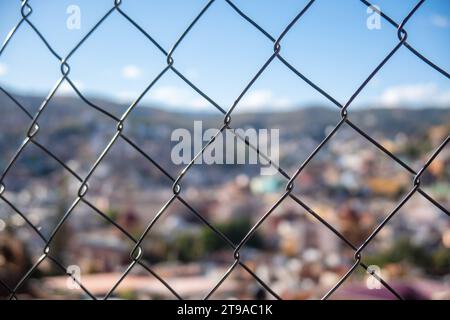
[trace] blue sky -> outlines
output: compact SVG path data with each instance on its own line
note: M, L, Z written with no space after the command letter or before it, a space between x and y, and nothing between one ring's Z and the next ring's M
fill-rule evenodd
M281 42L283 57L314 82L343 104L347 101L359 85L397 43L396 29L382 19L380 30L369 30L365 24L368 18L367 7L358 0L317 0ZM174 53L175 67L225 109L229 108L248 82L271 55L273 44L240 16L224 0L216 0ZM125 103L137 97L140 93L166 65L166 57L125 19L115 11L93 34L68 61L71 67L70 78L78 85L81 92L89 96L103 96ZM398 105L421 106L427 105L450 106L450 81L421 61L405 48L401 48L352 104L354 108L373 105L394 106ZM21 93L47 94L60 76L59 64L29 27L24 23L0 57L0 83L10 90ZM30 18L60 55L65 56L112 6L113 0L30 0L33 12ZM237 107L235 111L262 110L282 110L311 105L332 105L328 101L275 59ZM156 1L124 0L121 9L134 19L168 51L205 4L206 0L184 0ZM450 68L450 0L427 0L407 24L408 42L432 61L448 72ZM276 38L306 4L306 0L235 0L234 3ZM174 73L168 72L144 98L142 103L180 110L214 110L212 106L180 80ZM20 17L20 1L0 1L0 36L3 40ZM413 0L381 0L372 2L399 23L417 1ZM81 15L81 29L70 30L65 26L69 15L66 11L70 5L78 5ZM64 84L57 93L69 95L74 93Z

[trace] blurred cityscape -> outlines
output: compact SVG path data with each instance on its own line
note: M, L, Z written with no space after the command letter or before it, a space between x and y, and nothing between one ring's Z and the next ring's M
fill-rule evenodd
M78 266L81 271L81 283L98 298L106 295L132 262L130 254L135 243L107 219L113 221L137 240L161 208L172 196L172 181L121 137L91 176L87 198L92 207L83 202L75 208L50 245L50 255L65 266ZM411 188L414 176L345 124L296 179L293 193L355 245L359 247ZM316 299L322 297L354 265L353 250L298 203L288 198L267 219L241 250L241 260L283 299ZM43 253L45 243L11 205L17 208L47 238L76 198L80 182L38 146L31 144L6 175L4 197L10 204L0 200L0 279L13 288ZM382 230L363 252L363 263L380 267L381 277L404 297L411 299L450 299L450 218L420 194L415 194ZM188 206L176 199L157 221L143 241L143 261L182 297L187 299L202 298L213 288L234 262L233 249L214 233ZM260 176L259 165L194 165L183 180L181 196L194 210L236 244L282 195L287 181L282 175ZM116 131L116 122L76 98L59 96L52 100L39 122L40 130L36 139L81 177L85 176ZM450 109L384 109L376 107L351 111L351 119L384 147L416 170L420 169L433 151L443 142L450 132ZM291 176L340 118L339 110L317 106L281 113L237 114L231 125L236 128L276 128L280 130L280 164ZM214 114L179 113L140 106L131 114L123 133L174 178L184 167L172 164L170 156L174 144L169 137L175 128L192 129L194 120L203 120L203 128L218 128L224 121ZM88 298L83 290L71 287L69 277L47 258L17 292L19 297L40 299L55 298ZM4 94L0 99L2 114L0 118L0 169L4 169L24 138L30 119ZM120 299L171 299L176 298L160 281L141 266L137 264L111 295ZM450 149L448 145L432 163L422 178L423 188L446 209L450 209ZM210 298L265 299L274 298L239 264ZM363 268L359 268L333 295L331 299L392 299L396 297L382 286L369 286L371 280ZM121 115L125 107L106 100L98 99L94 102L113 114ZM18 100L32 113L40 105L41 97L19 96ZM0 286L0 298L9 294ZM244 144L239 152L248 152Z

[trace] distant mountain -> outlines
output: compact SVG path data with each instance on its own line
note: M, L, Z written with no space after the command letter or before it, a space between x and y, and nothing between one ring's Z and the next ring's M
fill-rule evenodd
M400 132L407 134L422 135L431 126L450 123L450 109L436 108L411 109L401 108L394 109L376 108L355 109L349 108L349 119L370 134L379 133L389 138ZM322 137L326 127L335 125L340 119L340 110L322 107L315 107L311 106L299 108L294 111L238 113L233 114L231 126L235 128L244 128L248 127L261 128L282 128L283 131L318 138ZM130 125L137 123L148 126L159 126L163 125L169 128L191 128L194 120L203 120L203 128L217 128L221 126L223 117L219 112L211 113L197 113L168 111L161 108L138 105L128 117ZM76 119L84 119L86 124L96 122L100 123L109 121L107 116L95 110L78 97L55 96L50 102L39 123L43 126L49 123L55 127L69 123ZM15 122L20 123L28 123L27 119L10 98L0 92L0 107L2 111L2 117L0 117L0 125L10 125ZM100 98L94 98L89 100L101 108L119 118L126 109L127 105ZM44 99L43 97L27 96L14 96L31 114L35 113Z
M100 112L79 98L55 96L50 102L38 121L40 129L34 140L49 150L65 163L70 163L82 175L86 174L117 131L117 121L127 109L127 105L96 98L89 101L105 112ZM233 113L231 128L280 129L280 144L286 148L280 159L280 165L285 168L292 166L296 168L325 136L327 131L341 120L339 109L310 106L287 112ZM124 134L175 177L185 165L177 165L170 161L172 149L176 142L171 141L171 134L176 127L192 130L194 121L203 120L202 129L217 128L223 127L223 115L216 113L183 113L164 110L160 108L138 105L130 114L124 126ZM409 137L408 141L417 149L425 149L420 145L424 142L431 128L437 125L450 125L450 109L428 108L424 109L362 109L349 111L349 119L360 128L377 139L391 138L401 133ZM110 173L111 179L128 179L132 185L148 186L148 183L167 183L167 178L158 171L149 169L149 161L119 138L102 162L103 169ZM7 96L0 93L0 169L5 168L16 151L24 140L31 119ZM47 178L59 168L54 160L31 144L21 155L9 174L8 188L19 190L26 185L28 176L43 177ZM208 174L203 174L201 166L194 166L186 179L195 184L224 182L234 174L246 173L251 176L260 174L258 166L213 166L208 168ZM14 96L32 115L37 111L44 98L29 96ZM352 137L341 130L333 139L349 140L359 136L351 130Z

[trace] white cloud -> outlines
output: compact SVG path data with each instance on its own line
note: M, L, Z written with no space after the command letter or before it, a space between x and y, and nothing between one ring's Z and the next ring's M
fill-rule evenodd
M135 100L139 95L137 92L131 91L120 91L116 94L116 98L117 98L119 103L129 103Z
M165 86L156 88L149 94L149 98L153 101L161 104L173 107L205 110L214 108L208 101L201 97L193 91L186 88L173 86Z
M139 78L141 74L141 70L136 66L134 65L128 65L122 68L122 76L127 79L135 79Z
M447 28L449 25L449 20L446 16L438 15L433 15L431 19L432 24L437 27L442 28Z
M154 102L171 107L187 109L190 111L203 111L214 110L214 107L205 99L197 94L192 90L188 88L173 86L156 87L149 95L149 99ZM254 90L256 91L251 91L245 95L236 108L236 112L258 111L288 109L294 105L292 103L288 98L276 97L270 90Z
M440 88L434 83L423 83L421 84L412 84L393 86L388 88L381 94L380 103L387 107L410 106L427 106L450 107L450 89L444 90Z
M60 95L65 96L71 96L76 95L76 93L69 83L67 81L63 81L63 82L58 89L57 93ZM84 88L84 86L82 82L78 81L72 81L75 86L81 93Z
M255 90L247 93L240 102L237 107L237 111L264 111L264 109L273 111L274 110L286 109L292 107L293 105L292 101L287 98L275 96L273 92L269 90Z
M0 76L6 75L7 71L7 69L6 65L5 65L1 63L0 64Z

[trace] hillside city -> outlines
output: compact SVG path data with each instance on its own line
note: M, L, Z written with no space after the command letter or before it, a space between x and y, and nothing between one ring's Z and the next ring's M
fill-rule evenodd
M283 299L318 299L333 287L354 263L354 250L304 208L310 208L358 248L412 188L414 175L393 160L352 128L344 125L296 178L293 193L305 206L288 197L276 208L250 238L240 251L240 261ZM284 193L288 180L282 175L260 176L259 165L203 165L193 166L182 180L180 198L175 199L157 220L141 243L144 264L165 281L184 299L204 298L234 263L233 248L204 222L211 224L237 245L252 227ZM105 297L134 260L130 256L135 244L131 238L138 239L152 220L173 195L172 180L127 141L120 137L93 173L85 199L75 207L50 244L50 255L64 266L76 266L80 271L80 281L95 297ZM45 243L12 206L21 213L47 238L77 197L81 183L72 174L35 144L29 144L5 177L5 190L0 201L0 279L13 288L43 253ZM450 299L450 219L445 213L417 192L363 250L362 259L365 264L379 267L382 278L406 299ZM36 139L81 177L85 177L116 131L117 123L75 98L57 97L43 115ZM450 109L373 109L350 111L349 118L388 150L417 172L450 132ZM280 132L280 166L291 176L340 119L339 110L313 106L296 111L275 114L237 114L231 125L243 128L278 128ZM219 128L222 122L221 116L164 112L154 108L138 107L126 124L123 133L174 178L185 166L172 164L170 156L174 143L169 137L175 128L192 129L193 120L203 120L205 128ZM70 278L49 259L45 259L17 292L18 297L39 298L89 298L83 290L70 284ZM29 120L5 95L0 100L3 109L0 121L0 167L2 172L24 139ZM120 299L171 299L176 297L160 281L140 264L136 264L111 295ZM445 209L450 209L450 146L446 146L431 164L421 179L422 188ZM239 263L210 298L267 299L275 298ZM358 268L331 298L394 299L392 293L372 281L363 268ZM38 107L40 98L22 96L20 101L32 112ZM118 105L99 99L98 104L119 115L124 111ZM0 285L0 297L7 298L8 294ZM244 145L238 152L249 152Z

